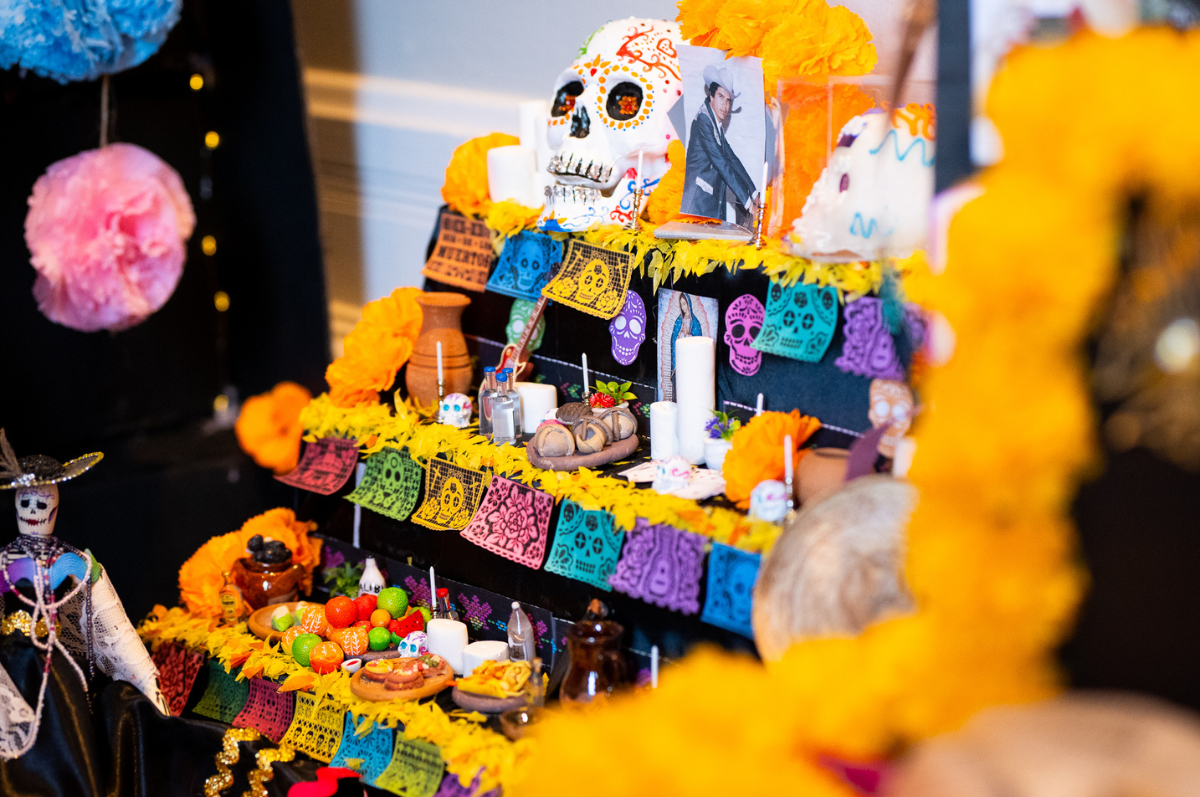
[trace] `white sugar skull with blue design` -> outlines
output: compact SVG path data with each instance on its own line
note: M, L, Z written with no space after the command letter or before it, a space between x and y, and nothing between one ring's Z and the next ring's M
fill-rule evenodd
M438 418L439 422L451 425L461 429L470 424L473 410L473 402L467 395L459 393L451 393L444 397L440 405Z
M932 106L909 105L892 116L877 108L852 118L841 130L837 143L806 201L800 217L793 221L790 237L793 252L802 256L845 261L877 259L885 255L905 256L926 247L929 210L934 184L935 138Z
M427 633L423 631L413 631L404 637L398 644L398 652L400 657L409 658L414 658L428 653L427 637Z
M788 510L788 501L787 488L784 482L776 480L766 480L761 482L752 490L750 500L750 514L757 519L778 524L786 517Z

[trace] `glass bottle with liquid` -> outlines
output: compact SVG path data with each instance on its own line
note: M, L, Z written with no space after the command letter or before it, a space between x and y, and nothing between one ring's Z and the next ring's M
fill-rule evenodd
M493 430L493 442L498 445L509 444L515 445L519 431L516 425L516 413L513 398L509 393L508 374L503 372L497 376L497 395L491 399Z
M509 396L512 398L514 405L515 427L515 437L520 438L523 432L523 415L521 397L516 387L516 378L512 368L506 368L502 370L508 377Z
M531 622L527 614L523 610L519 602L513 601L512 610L507 626L509 657L511 661L532 661L536 655L534 634Z
M224 584L219 592L219 599L222 610L222 616L226 625L235 625L245 619L246 613L246 608L241 589L235 585L231 572L227 571L224 575Z
M484 381L479 393L479 433L490 439L493 433L493 425L491 411L491 401L497 392L495 367L489 366L484 368Z
M433 616L437 619L445 619L459 621L459 616L450 603L448 588L438 588L436 594L436 601Z

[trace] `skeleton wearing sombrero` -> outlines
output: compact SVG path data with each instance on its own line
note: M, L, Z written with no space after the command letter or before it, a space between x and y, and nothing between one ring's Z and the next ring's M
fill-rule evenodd
M72 653L86 660L89 668L134 684L164 713L168 710L157 683L157 670L127 616L105 571L88 551L81 551L53 537L60 497L57 484L83 474L102 459L102 453L92 453L63 464L41 455L18 459L0 428L0 490L15 489L19 537L0 549L0 612L4 612L4 593L10 592L27 607L12 614L3 625L26 631L34 646L44 653L45 663L35 710L23 697L6 671L0 666L0 758L11 759L25 754L36 742L53 656L57 651L76 670L86 690L88 681ZM20 582L28 582L33 598L16 589ZM55 592L71 576L75 582L63 592Z

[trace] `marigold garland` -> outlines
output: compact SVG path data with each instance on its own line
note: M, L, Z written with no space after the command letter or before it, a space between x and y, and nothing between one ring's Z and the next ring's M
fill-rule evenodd
M986 192L963 208L951 223L946 273L920 279L920 291L949 321L958 342L949 362L928 369L922 389L927 408L914 432L919 452L909 473L921 496L909 526L906 575L919 610L873 625L857 637L805 641L770 668L708 648L662 672L659 689L627 696L585 713L556 713L534 731L538 744L524 780L505 792L513 797L542 793L587 765L592 752L613 738L639 740L622 748L620 767L589 768L587 781L572 780L580 796L631 793L650 788L659 793L724 794L733 770L747 793L852 794L816 765L820 752L860 761L887 755L916 740L956 728L984 706L1041 700L1062 688L1053 654L1071 623L1087 580L1079 565L1068 508L1080 480L1097 453L1083 352L1097 310L1117 275L1120 225L1130 192L1149 193L1158 204L1200 204L1193 176L1200 168L1199 111L1179 102L1200 70L1200 32L1141 29L1117 40L1085 32L1054 48L1023 48L1012 53L989 93L989 113L1005 139L1005 160L977 178ZM713 683L737 683L737 696L705 699Z
M298 463L302 426L299 421L300 412L312 399L311 393L301 385L285 381L277 384L271 391L248 398L243 404L235 426L235 433L240 446L259 466L271 469L277 474L285 474L294 469Z
M723 469L726 480L726 496L742 508L748 508L751 491L763 480L782 480L786 474L782 453L785 436L791 435L794 452L793 464L797 463L808 452L802 445L822 426L817 419L801 415L797 409L790 413L764 412L752 419L734 434L731 448L727 454Z
M422 463L438 456L472 469L486 468L549 493L559 500L569 497L587 508L612 512L619 527L632 530L638 517L703 534L714 540L752 551L770 550L781 529L778 525L748 518L739 512L721 507L702 507L697 502L638 488L622 479L609 477L583 467L574 473L540 470L529 463L524 447L498 446L470 430L429 422L408 401L401 401L394 416L384 406L337 407L326 395L318 396L301 414L309 442L325 436L351 437L358 440L365 456L387 447L406 447L413 458Z
M344 339L344 354L329 365L325 373L332 400L340 406L351 407L361 404L379 404L379 392L390 388L398 371L411 356L422 325L423 313L416 299L423 291L413 287L402 287L393 291L391 295L369 303L363 309L363 318Z
M464 786L469 785L476 774L480 776L483 791L508 783L515 768L529 752L531 745L528 741L511 742L501 735L483 727L484 715L469 713L448 715L433 702L401 701L364 701L354 696L349 687L350 677L340 669L325 675L318 675L272 644L250 635L244 623L232 628L219 626L214 618L196 615L178 607L168 609L160 605L138 627L139 636L156 650L163 644L172 642L205 652L222 663L228 673L240 666L237 680L260 677L282 682L288 691L299 688L311 691L319 704L327 700L344 707L358 721L357 733L365 735L375 722L387 728L402 727L400 732L407 738L423 740L438 746L450 772L458 776Z
M257 534L283 542L293 553L293 561L304 567L306 575L301 588L306 593L311 590L313 569L319 564L322 541L318 538L310 538L308 532L316 529L316 523L296 520L294 512L290 509L276 508L247 520L239 530L212 538L199 548L180 568L179 579L181 598L192 612L199 616L214 617L221 615L219 591L224 582L223 574L231 569L237 559L246 556L246 543Z
M487 151L495 147L519 144L519 138L499 132L471 139L456 148L446 169L442 197L452 210L467 215L485 215L490 205L487 171Z

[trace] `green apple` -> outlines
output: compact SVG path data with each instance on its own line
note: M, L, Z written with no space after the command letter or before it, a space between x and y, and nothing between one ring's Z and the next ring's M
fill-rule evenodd
M379 651L386 650L390 644L392 635L386 627L378 627L371 629L368 635L368 641L370 649L374 651Z
M292 645L292 654L295 660L303 666L310 666L310 654L312 649L322 641L318 635L309 633L305 633L297 636Z
M393 619L403 617L408 606L408 597L404 590L397 587L389 587L380 591L377 597L377 607L386 610Z

